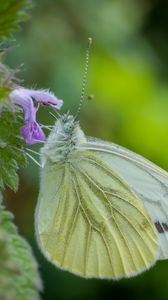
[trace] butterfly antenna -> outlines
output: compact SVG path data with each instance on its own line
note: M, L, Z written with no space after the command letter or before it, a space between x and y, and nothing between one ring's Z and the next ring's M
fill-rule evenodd
M78 117L79 113L80 113L84 98L85 90L86 83L87 79L88 70L89 56L89 51L92 44L92 39L93 38L89 37L87 43L86 52L85 67L83 79L82 83L82 87L80 100L78 110L76 114L75 119Z

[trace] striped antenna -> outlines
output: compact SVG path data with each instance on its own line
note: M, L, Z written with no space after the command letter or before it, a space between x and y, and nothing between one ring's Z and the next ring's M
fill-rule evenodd
M88 71L89 55L89 51L92 44L92 39L93 38L89 37L87 43L86 52L85 67L83 79L82 83L82 87L80 100L78 110L76 114L75 119L78 117L79 113L80 113L84 98L85 90L86 83Z

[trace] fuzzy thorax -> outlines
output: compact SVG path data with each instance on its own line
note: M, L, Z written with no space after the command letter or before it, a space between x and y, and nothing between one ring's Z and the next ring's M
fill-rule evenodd
M59 162L64 161L68 158L68 154L76 148L80 144L86 142L86 138L83 132L80 128L78 121L75 121L74 117L71 115L65 114L62 116L57 120L53 129L49 135L44 146L41 150L42 160L42 164L44 167L46 160L48 160L52 162Z

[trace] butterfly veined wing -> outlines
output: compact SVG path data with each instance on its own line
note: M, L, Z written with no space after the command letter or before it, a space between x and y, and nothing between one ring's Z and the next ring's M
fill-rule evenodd
M91 151L107 162L127 183L135 192L138 196L143 202L149 214L152 219L159 234L160 253L159 256L160 259L168 259L168 173L154 164L148 160L137 154L122 147L112 143L93 138L88 138L88 143L84 144L81 148Z
M36 213L36 234L39 245L45 256L53 263L59 267L70 271L84 277L111 278L120 278L133 276L149 268L157 260L159 248L158 249L157 234L155 228L142 202L129 187L108 164L92 152L83 150L84 151L73 151L66 162L53 164L47 161L42 171L40 191Z

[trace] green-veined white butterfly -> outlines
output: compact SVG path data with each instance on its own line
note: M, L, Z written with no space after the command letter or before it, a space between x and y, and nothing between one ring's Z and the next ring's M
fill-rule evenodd
M39 197L35 217L36 236L40 247L45 256L54 264L61 268L84 277L109 278L115 279L134 276L148 269L159 259L168 259L168 173L144 158L130 151L112 143L86 137L80 127L76 118L69 114L65 114L58 119L45 144L41 151L42 166Z

